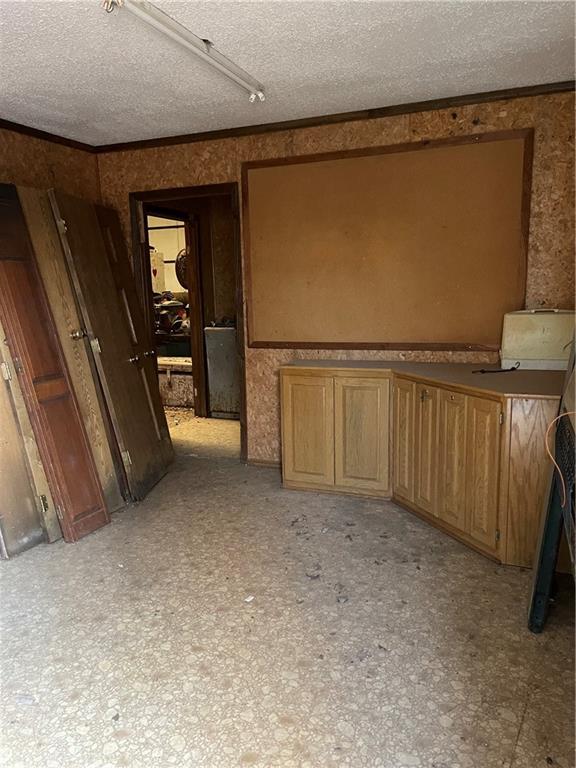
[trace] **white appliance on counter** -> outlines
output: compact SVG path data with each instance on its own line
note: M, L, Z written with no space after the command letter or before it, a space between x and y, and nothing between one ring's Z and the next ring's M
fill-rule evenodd
M504 319L500 354L502 369L518 365L522 369L545 370L566 370L569 358L571 343L574 339L575 323L575 313L571 310L548 309L544 310L535 309L518 311L505 314Z

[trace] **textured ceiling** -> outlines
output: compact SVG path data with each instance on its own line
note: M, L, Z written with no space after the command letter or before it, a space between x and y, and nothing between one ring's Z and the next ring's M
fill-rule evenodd
M124 10L106 15L98 0L0 0L0 117L91 144L105 144L273 122L571 79L574 75L574 6L572 2L419 2L358 2L354 0L257 0L252 2L213 0L159 0L155 3L198 35L212 40L220 51L265 83L266 103L248 104L247 93Z

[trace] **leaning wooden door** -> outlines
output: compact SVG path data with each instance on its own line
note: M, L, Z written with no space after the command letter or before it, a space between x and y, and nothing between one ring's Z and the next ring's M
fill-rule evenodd
M68 541L73 541L109 522L109 518L76 401L72 390L52 319L41 284L16 189L10 185L1 185L0 193L0 317L25 400L57 510L64 537Z
M107 508L112 513L124 507L128 495L125 475L96 372L90 347L81 329L83 324L81 319L58 231L53 216L47 191L28 188L18 187L18 193L34 253L35 259L54 321L62 351L85 429Z
M156 356L156 350L150 340L137 292L133 273L117 213L112 209L101 206L95 206L118 296L125 311L126 320L130 328L134 355L139 357L143 383L154 422L158 425L162 438L159 449L166 466L173 460L174 454L159 390Z
M56 191L50 191L50 198L87 333L122 457L131 494L136 499L142 499L164 474L173 457L173 451L164 413L161 407L152 349L145 328L142 310L137 301L134 284L117 220L113 214L97 211L94 205Z
M35 487L27 459L24 442L19 426L11 395L11 388L18 385L16 377L8 363L3 359L6 347L0 343L0 366L2 374L0 383L0 557L7 558L35 545L45 538L40 514L41 504L40 494ZM0 342L3 337L0 328Z

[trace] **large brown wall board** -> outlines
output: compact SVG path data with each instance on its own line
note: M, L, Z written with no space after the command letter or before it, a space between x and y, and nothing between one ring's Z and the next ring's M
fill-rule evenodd
M244 173L244 189L249 341L255 346L344 346L466 348L498 348L504 313L524 307L532 135L530 131L513 131L426 143L405 144L362 151L247 164Z

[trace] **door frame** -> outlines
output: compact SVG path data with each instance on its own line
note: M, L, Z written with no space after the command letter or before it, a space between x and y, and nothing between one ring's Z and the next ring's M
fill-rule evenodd
M244 316L244 294L240 236L239 186L237 182L132 192L129 195L133 268L137 291L143 307L150 334L154 333L150 314L145 308L151 306L152 294L146 221L147 209L154 209L154 203L162 205L183 199L200 200L216 196L226 196L230 199L234 224L234 259L236 266L236 321L237 349L240 371L240 411L241 445L240 457L243 462L247 460L246 370L245 361ZM180 211L180 216L185 217L185 213Z
M209 417L207 366L203 331L204 325L204 313L202 297L201 270L198 255L198 236L199 224L194 213L158 207L154 204L143 203L143 217L154 216L181 223L185 232L186 247L189 253L188 266L188 287L186 291L188 295L190 323L189 336L193 378L195 415L202 417ZM150 292L148 300L149 314L146 318L146 327L155 349L156 341L154 335L154 313L152 307L152 288L150 279ZM146 243L149 247L149 229L146 225L145 230Z
M209 416L209 399L204 329L205 325L201 279L201 268L199 256L199 225L193 214L189 214L185 222L185 229L186 245L188 252L187 272L190 326L189 332L192 363L192 377L194 389L194 409L195 415L203 417Z

